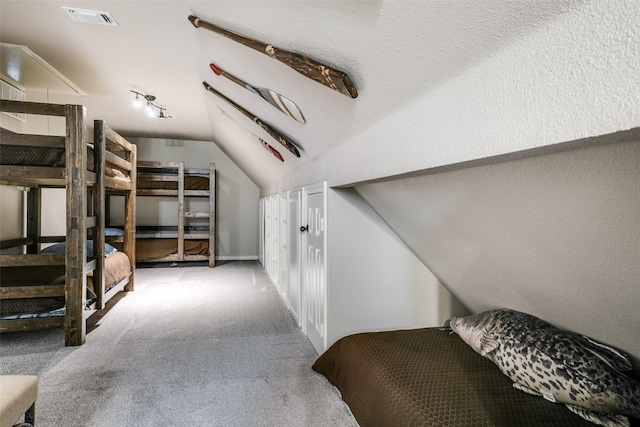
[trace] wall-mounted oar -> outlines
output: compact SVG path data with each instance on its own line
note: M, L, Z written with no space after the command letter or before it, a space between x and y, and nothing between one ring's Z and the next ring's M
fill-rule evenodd
M298 106L291 100L270 89L257 87L251 85L218 67L214 63L210 63L210 67L215 74L222 76L258 95L275 107L292 118L301 123L306 123L306 121Z
M357 90L347 74L311 59L305 56L291 52L285 51L259 41L245 37L202 20L191 14L188 18L192 25L197 28L201 27L213 32L224 36L278 60L296 71L313 80L352 98L356 98L358 94Z
M222 109L218 108L222 115L234 123L239 127L245 131L248 135L262 144L264 148L281 161L284 162L284 159L278 151L267 142L261 138L257 135L250 131L228 113Z
M264 123L257 117L222 94L209 85L207 82L202 82L205 89L223 99L253 121L262 128L281 144L297 157L300 157L300 154L294 143L286 137L268 125Z

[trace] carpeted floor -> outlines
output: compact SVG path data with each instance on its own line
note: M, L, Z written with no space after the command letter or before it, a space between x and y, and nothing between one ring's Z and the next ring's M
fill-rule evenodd
M0 334L0 374L31 374L39 376L39 395L36 406L36 422L37 426L235 426L358 426L349 411L330 384L310 368L318 355L305 337L298 329L264 270L255 262L229 262L212 269L201 267L148 268L136 270L136 291L123 295L103 313L93 316L85 345L78 347L65 347L63 330Z

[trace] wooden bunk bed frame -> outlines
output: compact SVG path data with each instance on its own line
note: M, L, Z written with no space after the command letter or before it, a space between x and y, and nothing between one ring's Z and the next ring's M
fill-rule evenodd
M172 262L195 261L208 261L209 267L215 267L216 227L216 173L215 164L211 163L209 169L185 168L183 162L138 161L137 186L137 196L165 196L177 198L178 221L177 227L167 226L138 226L138 233L139 238L146 234L148 238L159 238L168 237L168 233L172 233L173 238L177 230L177 253L160 258L144 259L145 262ZM185 211L185 201L186 197L207 197L209 201L209 212L195 212ZM185 240L208 240L208 255L189 255L185 253ZM208 190L185 188L185 180L190 176L208 176ZM184 221L192 219L208 219L208 225L205 230L201 227L192 227ZM177 188L173 189L159 188L150 188L151 183L177 182Z
M50 284L35 286L16 286L0 287L0 299L51 297L64 297L65 317L22 318L0 320L0 332L24 331L63 327L65 331L65 346L83 345L86 334L86 319L97 309L103 308L107 300L121 290L134 290L133 274L135 263L135 200L136 146L129 143L100 120L94 121L93 171L89 171L86 136L86 108L81 105L65 105L2 100L0 111L23 114L63 117L65 121L66 136L47 136L16 133L1 129L0 145L64 150L64 166L32 166L0 165L0 184L27 187L26 237L1 241L0 249L19 248L22 254L0 254L0 268L15 267L64 266L64 284ZM106 292L104 283L105 199L108 193L125 195L125 252L131 264L131 275ZM66 188L66 236L41 236L41 188ZM65 254L52 254L38 253L43 243L62 242L66 243ZM87 307L86 286L88 272L93 272L93 281L97 297L91 307ZM105 164L114 165L129 176L129 182L105 175ZM94 243L93 259L87 259L88 232Z

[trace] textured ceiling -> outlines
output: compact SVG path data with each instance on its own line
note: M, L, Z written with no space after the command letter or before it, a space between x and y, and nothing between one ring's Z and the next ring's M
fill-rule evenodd
M29 91L42 92L50 102L80 103L87 106L89 119L100 118L125 135L215 141L258 186L263 186L357 135L416 98L491 55L580 1L515 2L504 0L457 1L121 1L2 1L0 5L1 41L27 46L77 85L87 96L62 96L41 87L27 87ZM187 19L190 14L241 34L309 57L348 73L360 93L354 100L308 79L267 56L204 29L196 29ZM308 123L298 123L247 90L211 72L210 62L253 85L272 89L298 103ZM203 89L204 81L293 140L302 152L298 159L228 103ZM174 119L152 121L130 109L131 90L152 94ZM65 6L109 12L119 25L115 27L73 22L60 7ZM281 153L284 163L273 157L250 132L264 139Z

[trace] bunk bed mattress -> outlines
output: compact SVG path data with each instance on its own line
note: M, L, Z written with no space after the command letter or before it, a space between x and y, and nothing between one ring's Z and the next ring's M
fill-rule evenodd
M64 266L48 266L43 268L37 267L4 267L2 275L1 287L16 286L61 285L65 284ZM0 315L5 316L19 314L29 314L46 313L63 308L65 304L64 297L38 297L36 298L10 299L0 300ZM105 289L118 283L130 275L131 269L129 258L122 252L115 252L105 259ZM87 279L87 300L96 299L92 278L92 273L89 273Z
M124 279L130 276L131 272L131 263L127 255L123 252L117 251L105 258L104 275L105 273L105 290L117 284ZM89 280L92 280L92 272L88 274L88 287L89 285ZM91 281L91 285L93 288L93 282Z
M0 145L0 161L2 165L23 166L63 167L65 167L66 161L65 150L61 148L40 147L7 145ZM112 165L105 164L105 175L125 181L130 183L130 179L126 171ZM94 171L94 155L92 147L88 147L87 154L87 167L89 171Z
M155 239L136 239L136 256L138 261L160 259L177 253L178 247L178 240L167 238L157 238ZM209 255L209 244L208 240L184 240L184 255Z
M209 190L209 177L192 175L192 176L184 176L184 190ZM174 181L155 181L140 179L138 179L137 188L144 189L156 189L177 190L178 186L178 183Z
M552 403L538 397L529 395L513 388L510 380L489 360L477 354L457 336L438 328L362 333L340 339L318 358L312 368L326 377L339 391L361 427L376 426L503 426L594 427L592 424L573 414L563 405Z
M3 165L30 166L64 167L65 163L65 150L61 148L38 147L9 145L0 145L0 156Z

